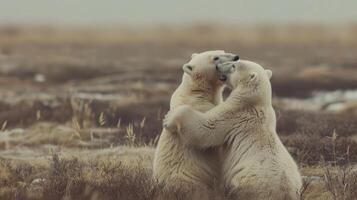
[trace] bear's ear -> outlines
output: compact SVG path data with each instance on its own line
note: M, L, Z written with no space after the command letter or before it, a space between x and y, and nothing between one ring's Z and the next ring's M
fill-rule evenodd
M194 53L191 55L191 59L195 57L197 54L198 53Z
M191 75L191 74L193 70L193 66L189 64L185 64L184 66L183 64L183 71L188 74Z
M270 70L265 70L269 79L271 79L272 75L272 71Z
M234 63L233 63L230 68L230 73L232 73L236 71L237 67Z

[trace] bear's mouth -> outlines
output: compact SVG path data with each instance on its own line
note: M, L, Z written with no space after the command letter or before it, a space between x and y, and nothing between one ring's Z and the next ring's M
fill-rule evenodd
M223 74L222 73L219 77L219 80L222 81L226 81L227 80L227 76Z

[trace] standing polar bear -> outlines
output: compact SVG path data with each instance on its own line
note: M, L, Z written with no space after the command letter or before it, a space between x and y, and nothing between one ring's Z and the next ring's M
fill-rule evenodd
M231 193L241 199L268 200L293 200L298 199L298 193L302 185L302 181L296 164L280 140L276 132L276 116L271 104L271 89L270 78L273 73L269 70L265 70L258 64L248 61L241 61L239 62L232 62L219 65L218 70L222 72L222 76L226 76L228 85L234 89L227 100L214 108L204 113L194 110L188 106L184 106L180 107L168 114L164 122L164 126L172 132L176 132L188 145L204 148L221 145L223 146L223 154L222 173L224 185L229 188Z
M212 149L199 149L185 146L175 133L174 135L164 128L159 139L154 157L153 170L154 177L160 182L173 186L196 188L201 186L206 187L211 187L218 173L216 152ZM192 60L183 66L184 74L182 78L182 82L173 94L170 103L170 110L174 110L181 105L189 105L202 112L207 111L222 101L222 96L223 82L219 80L219 75L217 69L218 64L228 61L235 61L240 58L236 55L222 51L209 51L192 55Z

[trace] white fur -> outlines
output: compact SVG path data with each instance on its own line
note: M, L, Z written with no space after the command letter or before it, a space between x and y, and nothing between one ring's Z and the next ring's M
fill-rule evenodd
M223 149L222 156L223 160L222 171L223 184L234 194L245 200L253 199L276 200L293 200L298 199L298 193L302 185L302 181L296 164L280 140L276 132L276 122L275 113L271 104L271 89L270 78L272 74L270 70L265 70L258 64L248 61L241 61L230 65L235 67L234 72L227 74L229 85L234 89L227 100L214 108L204 113L195 110L188 106L182 106L167 115L164 125L172 131L176 131L185 143L189 145L201 148L222 145ZM222 71L231 71L226 69L222 69Z
M173 185L182 185L193 184L197 186L211 187L216 179L218 171L217 163L217 152L213 149L200 149L188 147L182 142L178 136L163 128L155 154L153 168L154 177L163 182ZM223 51L209 51L193 55L191 61L183 66L192 65L192 71L183 67L185 72L180 85L172 95L170 103L170 110L174 110L181 105L189 105L202 112L207 111L222 101L222 88L223 84L218 80L218 74L216 68L216 62L212 61L214 56L220 56L225 62L228 57L232 60L234 56L231 56Z

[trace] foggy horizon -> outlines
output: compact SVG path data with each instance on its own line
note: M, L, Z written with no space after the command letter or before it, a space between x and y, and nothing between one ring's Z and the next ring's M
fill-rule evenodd
M325 24L329 25L357 23L357 1L349 0L343 1L333 1L319 0L311 1L307 0L297 1L270 0L266 1L235 1L229 0L224 2L212 1L188 1L188 0L172 2L161 0L156 0L148 2L143 2L135 0L131 1L121 1L109 0L104 2L92 0L85 1L73 0L52 1L40 0L34 0L22 1L18 0L8 1L0 0L1 5L0 10L0 25L7 25L11 24L20 25L83 25L90 26L115 24L132 25L143 25L147 26L165 24L177 24L182 25L200 23L241 24L288 24L292 23L307 24Z

